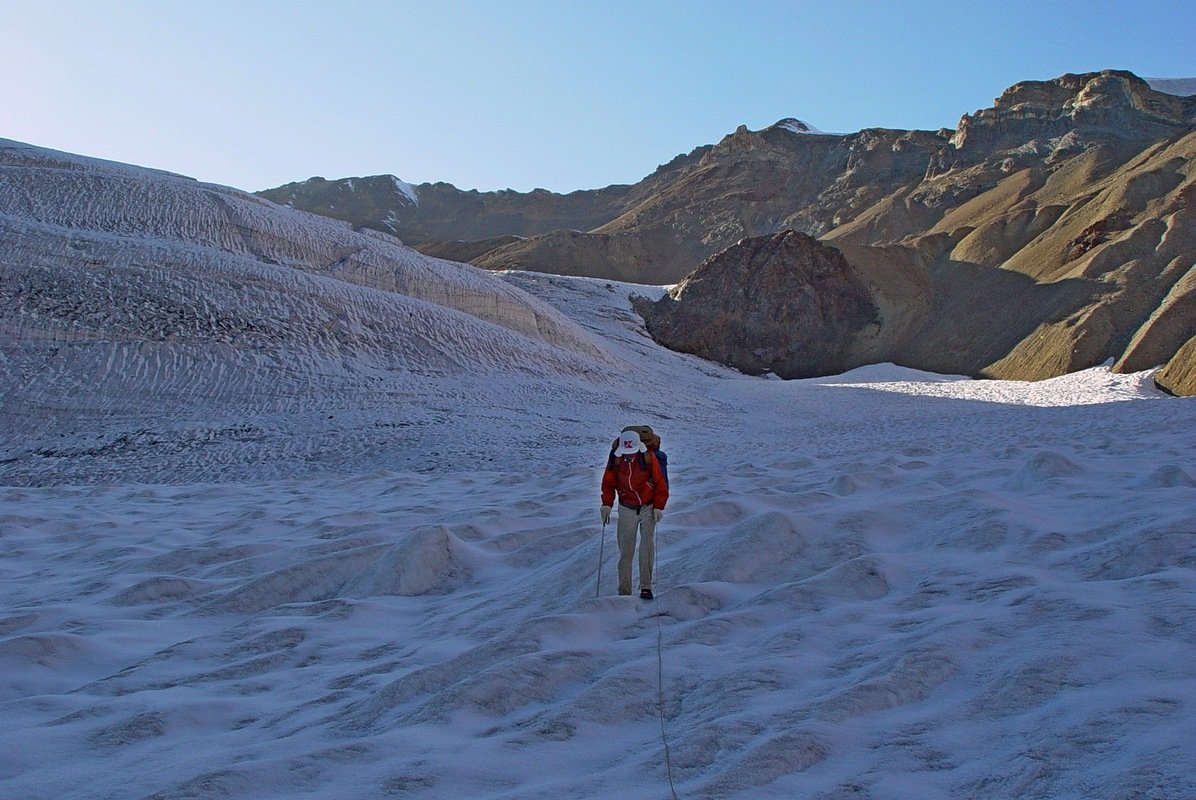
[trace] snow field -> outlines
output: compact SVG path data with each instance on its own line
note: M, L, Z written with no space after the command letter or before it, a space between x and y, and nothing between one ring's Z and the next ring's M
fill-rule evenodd
M597 485L604 443L622 421L597 426L567 397L527 407L527 427L572 416L593 435L582 463L523 456L510 468L391 471L279 481L9 488L1 505L4 555L3 731L0 789L22 797L562 797L669 796L657 701L657 623L661 624L664 710L674 777L681 797L1186 797L1194 787L1188 764L1196 680L1190 659L1196 554L1190 402L1154 397L1139 378L1096 371L1068 383L1069 407L1043 401L1044 386L1000 386L915 375L891 368L833 381L780 382L739 378L659 351L654 366L669 386L703 388L707 399L666 405L672 419L650 419L665 436L675 494L660 528L657 602L614 597L614 526L606 530L602 596L594 597L599 541ZM590 282L510 276L558 303L618 349L654 352L623 311L622 293Z

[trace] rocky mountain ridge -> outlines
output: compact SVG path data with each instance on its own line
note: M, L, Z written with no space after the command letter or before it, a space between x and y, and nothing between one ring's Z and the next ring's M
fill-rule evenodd
M742 127L721 141L676 158L634 186L560 195L476 194L468 225L454 228L447 216L420 229L414 222L433 214L432 193L421 185L419 208L391 209L393 232L415 242L432 235L440 241L418 246L490 268L516 268L659 284L677 282L708 258L739 242L792 229L839 249L870 286L883 316L874 355L926 370L1036 380L1114 360L1119 370L1141 370L1168 363L1196 333L1193 305L1196 98L1163 94L1129 72L1106 71L1015 84L986 108L963 116L955 130L917 131L870 129L847 135L796 133L786 119L758 132ZM265 195L321 213L309 186L291 185ZM1164 387L1182 393L1196 390L1181 381ZM1169 367L1161 376L1185 373Z

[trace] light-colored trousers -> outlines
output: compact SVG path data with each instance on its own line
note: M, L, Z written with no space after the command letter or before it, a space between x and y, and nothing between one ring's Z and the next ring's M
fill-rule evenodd
M620 594L630 594L632 583L632 563L636 548L637 529L639 533L639 589L651 589L652 585L655 550L654 535L656 524L653 517L653 507L649 505L642 506L638 513L632 508L620 504L618 507L617 538L620 555L618 563L618 590Z

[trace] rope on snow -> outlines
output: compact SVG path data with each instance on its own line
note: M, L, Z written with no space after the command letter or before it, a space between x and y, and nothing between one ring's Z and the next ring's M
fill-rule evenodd
M662 624L660 619L663 614L659 611L654 615L657 623L658 689L658 708L661 732L661 738L664 750L668 781L673 800L679 800L674 783L670 749L668 742L665 715L665 700L663 688L663 665ZM656 577L655 581L656 585L660 585L659 577L656 573L657 555L656 537L654 532L653 541L653 572Z

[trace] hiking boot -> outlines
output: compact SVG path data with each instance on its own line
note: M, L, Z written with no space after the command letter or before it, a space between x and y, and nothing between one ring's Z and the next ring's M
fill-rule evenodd
M651 589L645 588L640 591L640 598L646 600L651 600L655 598Z

